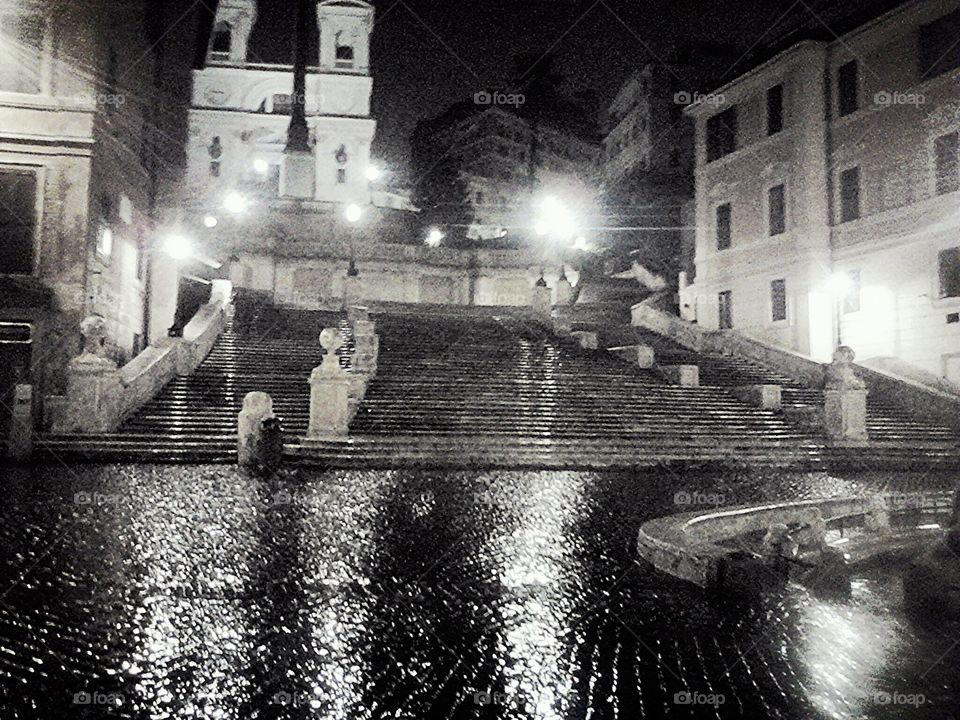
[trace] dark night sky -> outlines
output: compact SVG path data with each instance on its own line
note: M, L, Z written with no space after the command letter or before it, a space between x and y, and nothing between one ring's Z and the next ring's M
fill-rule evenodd
M727 43L746 50L779 34L786 25L799 20L817 22L806 7L814 7L826 19L831 8L857 6L857 1L740 0L714 3L685 0L491 0L476 2L456 0L372 0L378 11L371 54L374 79L373 113L379 123L373 155L393 167L406 165L409 137L417 120L432 116L482 88L505 85L511 78L514 57L522 53L553 53L556 65L568 76L570 91L595 90L599 98L598 115L606 106L630 71L648 61L665 58L675 46L687 40ZM265 61L289 61L295 2L291 0L260 0L259 20L252 43L254 53Z

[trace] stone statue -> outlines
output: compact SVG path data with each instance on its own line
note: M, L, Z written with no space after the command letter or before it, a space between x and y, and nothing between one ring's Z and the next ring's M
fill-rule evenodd
M86 317L81 323L80 329L83 340L83 346L82 355L88 355L96 357L105 357L105 351L104 344L106 336L106 321L101 316L94 315Z
M326 328L321 333L318 340L325 351L321 365L317 369L321 375L327 375L338 376L344 374L344 372L340 365L337 351L343 346L343 339L340 330L336 328Z
M840 346L834 353L832 363L826 366L825 381L825 390L861 390L865 388L865 383L857 375L853 366L855 355L853 349L847 346Z

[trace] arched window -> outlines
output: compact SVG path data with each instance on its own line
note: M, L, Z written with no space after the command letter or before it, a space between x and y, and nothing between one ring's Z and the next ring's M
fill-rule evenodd
M231 49L232 37L232 29L228 22L221 21L216 24L213 30L211 41L211 52L218 55L229 55Z

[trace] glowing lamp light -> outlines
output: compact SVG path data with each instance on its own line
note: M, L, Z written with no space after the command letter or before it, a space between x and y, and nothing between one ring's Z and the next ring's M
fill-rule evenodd
M435 247L439 246L441 242L445 235L437 228L432 228L429 232L426 239L426 244L431 247Z
M217 226L219 220L215 216L211 215L206 215L203 220L204 226L211 229Z
M545 236L549 231L549 227L547 223L542 221L540 221L535 224L535 231L538 236Z
M362 216L363 212L361 207L355 203L351 203L346 208L344 213L348 222L355 223L359 221Z
M852 288L852 282L848 273L844 272L835 272L830 278L829 282L831 291L835 297L840 298L844 297L849 293Z
M578 236L574 242L574 249L581 251L587 251L590 249L590 245L587 239L583 236Z
M244 212L248 206L248 202L246 198L238 192L232 191L225 196L224 203L224 207L227 211L235 214Z
M267 173L269 169L269 164L264 158L258 158L254 160L253 166L256 172L263 174Z
M373 182L378 180L382 176L382 172L379 167L373 165L369 165L366 170L366 176L369 181Z
M187 237L180 235L171 235L166 238L164 245L165 252L171 257L176 260L182 260L191 256L193 252L192 242Z

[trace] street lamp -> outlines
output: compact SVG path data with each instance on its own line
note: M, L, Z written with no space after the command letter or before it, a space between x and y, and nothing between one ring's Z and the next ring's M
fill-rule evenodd
M193 244L190 239L183 235L177 234L171 234L165 239L163 247L164 251L172 258L176 260L183 260L189 257L193 254Z
M224 208L229 212L236 214L244 212L247 208L249 203L243 195L236 191L229 191L224 199Z
M381 169L375 165L369 165L366 170L366 176L369 182L373 182L377 181L382 177L383 173Z
M428 233L426 240L426 244L431 247L435 247L439 246L441 242L445 235L437 228L432 228Z
M203 222L204 226L210 229L216 227L218 223L218 219L213 215L207 215L204 217Z
M266 174L270 168L269 163L265 159L261 158L256 158L253 163L254 170L260 174Z
M352 203L346 206L344 213L346 220L352 224L356 223L361 219L363 212L362 208L357 203Z

